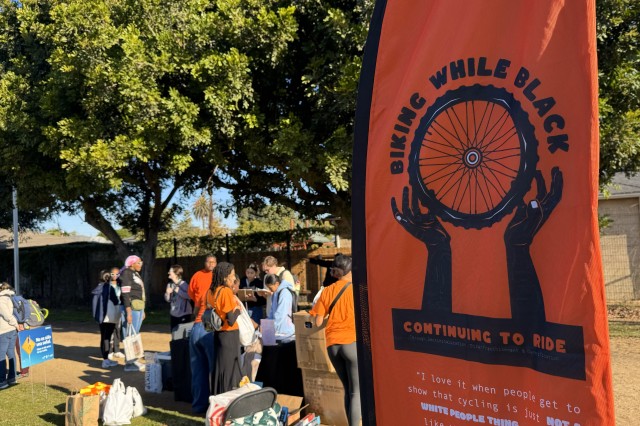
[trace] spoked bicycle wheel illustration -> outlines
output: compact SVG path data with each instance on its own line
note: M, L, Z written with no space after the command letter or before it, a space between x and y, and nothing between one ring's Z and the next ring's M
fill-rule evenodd
M457 226L480 229L491 225L513 210L515 206L530 189L538 158L534 129L518 101L506 90L492 86L475 85L470 87L465 86L449 91L428 108L417 129L411 148L408 171L411 186L424 205L441 218Z

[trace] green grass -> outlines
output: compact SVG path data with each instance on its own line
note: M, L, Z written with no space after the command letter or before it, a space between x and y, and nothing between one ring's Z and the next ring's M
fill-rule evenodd
M65 425L65 419L66 399L69 393L64 389L58 387L32 383L27 381L0 391L0 425ZM176 426L190 426L203 425L203 417L194 417L173 411L169 411L154 407L147 406L148 412L145 416L132 419L131 424L135 426L167 425Z
M94 322L90 308L84 307L69 307L67 308L57 308L51 309L47 318L48 323L54 323L62 321L67 322ZM145 324L168 325L169 323L169 310L162 308L154 308L145 311L146 318L144 319Z
M624 321L619 321L609 321L609 331L610 337L635 338L640 338L640 322Z

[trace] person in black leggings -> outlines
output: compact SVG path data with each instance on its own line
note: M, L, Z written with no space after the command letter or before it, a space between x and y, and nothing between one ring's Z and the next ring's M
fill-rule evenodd
M324 289L311 312L315 317L316 324L319 328L326 320L327 324L325 331L328 355L345 390L345 409L350 426L358 426L361 419L361 410L356 342L355 321L353 290L351 274L352 262L352 257L338 254L335 258L329 271L337 281Z

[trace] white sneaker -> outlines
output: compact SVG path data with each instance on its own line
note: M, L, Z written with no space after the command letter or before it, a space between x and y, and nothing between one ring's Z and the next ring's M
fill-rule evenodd
M142 368L138 365L135 363L127 363L126 365L125 363L124 371L129 372L145 372L144 365L142 365Z
M119 358L125 358L125 354L121 352L116 352L112 354L114 356L112 357Z
M106 359L102 361L102 368L105 369L111 368L111 367L119 365L117 362L109 360L110 359Z

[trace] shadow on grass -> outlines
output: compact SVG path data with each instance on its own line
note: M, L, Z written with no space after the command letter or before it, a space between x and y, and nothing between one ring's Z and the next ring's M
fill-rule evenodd
M148 411L144 417L145 419L157 422L161 424L165 424L173 426L191 426L202 425L203 421L203 418L191 418L181 414L173 412L168 412L159 409L147 407Z
M204 422L202 417L196 417L174 411L169 411L161 408L151 407L147 405L147 413L143 416L131 420L131 425L160 425L183 426L193 426L200 425ZM45 413L36 415L41 419L49 424L65 426L66 401L66 397L72 394L70 389L55 385L48 385L47 388L60 392L56 402L63 398L64 401L55 405ZM87 377L93 379L98 377L90 372L85 372ZM143 398L150 400L150 394L143 394Z

